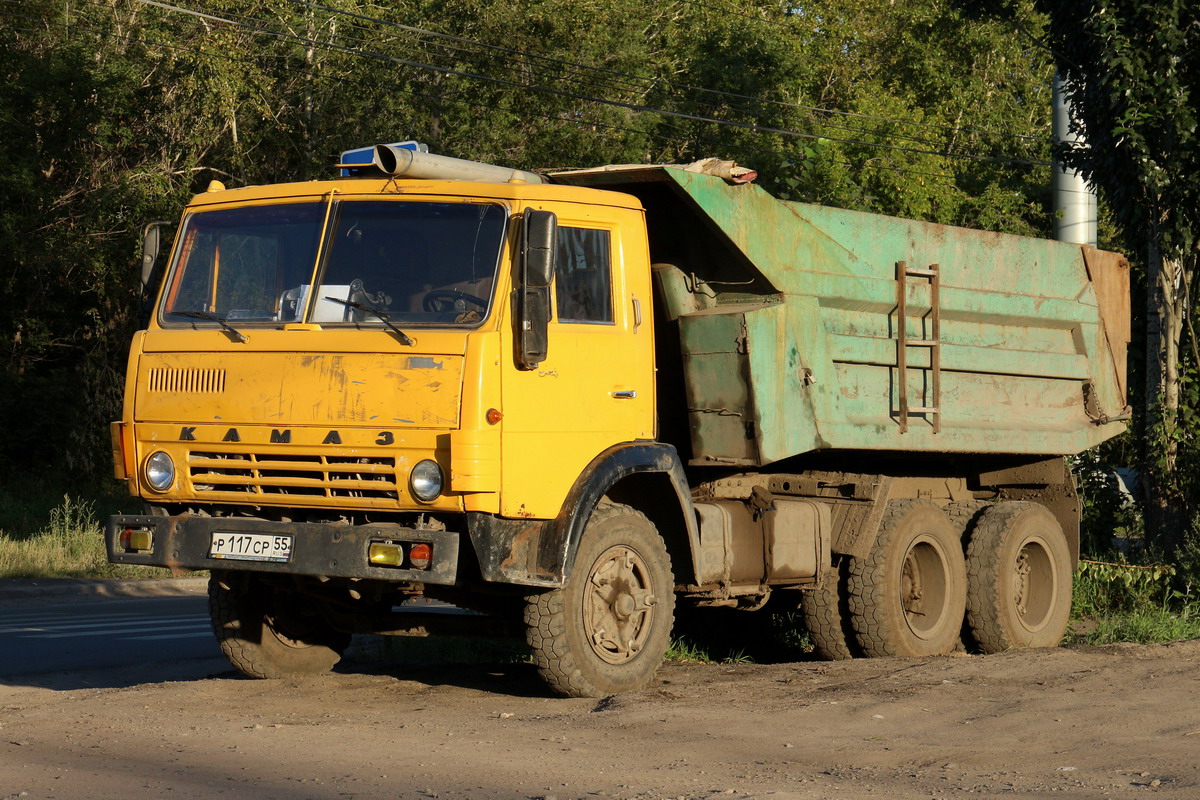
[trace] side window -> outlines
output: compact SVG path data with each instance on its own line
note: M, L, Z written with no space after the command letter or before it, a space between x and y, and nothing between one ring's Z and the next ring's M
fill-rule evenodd
M559 227L555 280L556 288L557 319L561 322L613 323L613 313L610 256L610 233L605 230Z

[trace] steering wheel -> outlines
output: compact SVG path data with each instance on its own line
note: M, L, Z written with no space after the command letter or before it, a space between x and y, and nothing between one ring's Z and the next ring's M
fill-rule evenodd
M487 303L485 299L460 291L447 289L429 291L422 300L422 307L427 312L439 312L451 309L454 303L460 300L476 305L481 310L487 309Z

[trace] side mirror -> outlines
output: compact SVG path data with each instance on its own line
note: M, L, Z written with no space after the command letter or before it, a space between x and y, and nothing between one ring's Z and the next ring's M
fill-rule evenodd
M163 229L175 224L169 221L154 221L146 225L143 230L143 247L141 271L141 306L139 316L139 327L146 327L151 317L154 300L154 292L161 277L162 270L159 266L159 257L162 247Z
M523 223L517 322L519 327L517 338L519 351L517 355L519 364L526 369L536 368L547 356L548 344L548 323L551 315L550 288L555 269L555 257L557 250L557 219L553 212L530 210L525 212Z
M155 268L162 247L162 229L175 223L167 221L154 221L145 226L143 234L143 249L141 273L141 283L143 296L149 295L155 275Z
M523 225L522 274L523 285L528 288L546 288L550 286L554 271L557 240L557 220L554 212L530 210L525 213Z

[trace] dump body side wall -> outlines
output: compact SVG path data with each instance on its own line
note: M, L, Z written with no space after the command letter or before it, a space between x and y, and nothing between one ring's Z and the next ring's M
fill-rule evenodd
M679 325L692 440L692 462L762 465L815 450L1057 454L1079 453L1124 430L1123 423L1110 421L1125 410L1123 368L1128 332L1128 271L1121 258L1093 251L1087 263L1079 246L777 200L753 185L732 186L717 178L670 168L644 172L620 186L608 175L604 185L638 195L647 206L654 261L671 261L698 299L668 313ZM937 272L936 303L931 275L897 276L900 263L918 272ZM674 239L703 239L703 246L674 248ZM902 411L902 395L910 409L937 408L937 412Z

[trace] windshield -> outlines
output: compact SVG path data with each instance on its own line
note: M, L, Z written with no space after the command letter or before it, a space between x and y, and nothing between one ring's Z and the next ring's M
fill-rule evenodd
M326 203L314 202L200 211L187 217L176 264L163 301L163 321L202 325L217 324L198 317L197 312L244 324L310 321L324 325L383 326L386 320L401 324L473 325L488 315L507 214L501 205L395 201L345 201L336 203L316 291L311 290L321 228L326 217Z
M321 202L215 210L192 214L187 219L176 268L164 300L166 317L183 312L202 312L228 319L269 322L296 321L295 307L282 309L280 300L288 288L310 283L324 211Z

